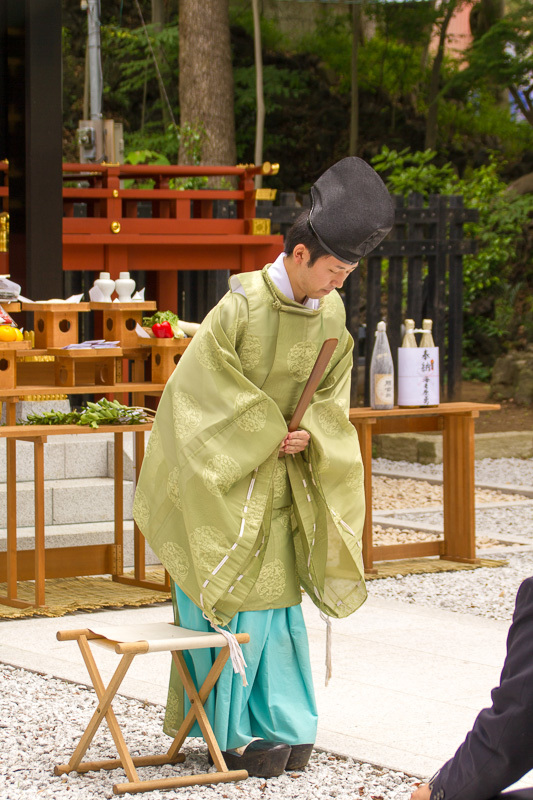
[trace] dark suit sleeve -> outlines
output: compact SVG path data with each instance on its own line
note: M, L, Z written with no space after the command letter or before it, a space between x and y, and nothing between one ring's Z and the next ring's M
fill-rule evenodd
M473 727L453 758L445 764L433 781L431 800L487 800L516 781L533 767L533 578L528 578L523 582L518 591L513 621L507 638L507 653L502 672L499 686L492 691L492 707L482 710L476 719Z

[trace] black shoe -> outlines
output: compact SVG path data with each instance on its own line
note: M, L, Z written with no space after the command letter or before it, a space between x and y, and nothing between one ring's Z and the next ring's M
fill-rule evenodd
M291 755L291 746L282 742L272 741L257 738L248 744L242 755L233 749L222 751L222 755L229 770L246 770L250 777L259 777L266 778L277 777L282 774ZM208 754L209 763L213 764L211 753Z
M285 768L287 770L300 770L306 768L313 750L314 744L300 744L291 746L291 753Z

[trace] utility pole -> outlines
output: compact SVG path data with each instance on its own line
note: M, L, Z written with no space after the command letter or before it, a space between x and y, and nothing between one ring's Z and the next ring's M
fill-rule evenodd
M90 119L80 120L78 127L78 140L80 151L80 163L105 161L118 162L123 161L123 136L122 123L116 123L112 120L103 120L102 106L103 84L101 56L100 21L100 0L81 0L80 8L87 11L88 30L87 43L87 71L89 82L89 113Z
M90 87L90 120L102 120L102 78L101 55L100 32L100 0L87 0L88 32L89 69Z

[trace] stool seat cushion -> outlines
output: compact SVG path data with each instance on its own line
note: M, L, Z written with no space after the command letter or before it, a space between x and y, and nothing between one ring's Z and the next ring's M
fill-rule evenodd
M145 642L148 646L147 652L154 652L196 649L214 647L223 647L227 644L225 637L221 634L214 632L201 632L177 626L172 623L153 623L118 626L99 622L89 628L91 632L105 640L100 643L105 646L108 642L121 643ZM100 644L99 639L93 639L93 644Z

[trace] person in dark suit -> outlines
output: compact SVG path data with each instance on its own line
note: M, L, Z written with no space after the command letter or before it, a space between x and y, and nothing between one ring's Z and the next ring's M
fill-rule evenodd
M492 706L482 710L476 719L473 727L453 757L426 783L417 788L411 796L411 800L487 800L497 797L507 800L533 800L533 787L501 794L503 789L510 786L533 768L533 576L523 581L518 590L512 624L507 637L507 653L500 679L500 685L491 691Z

